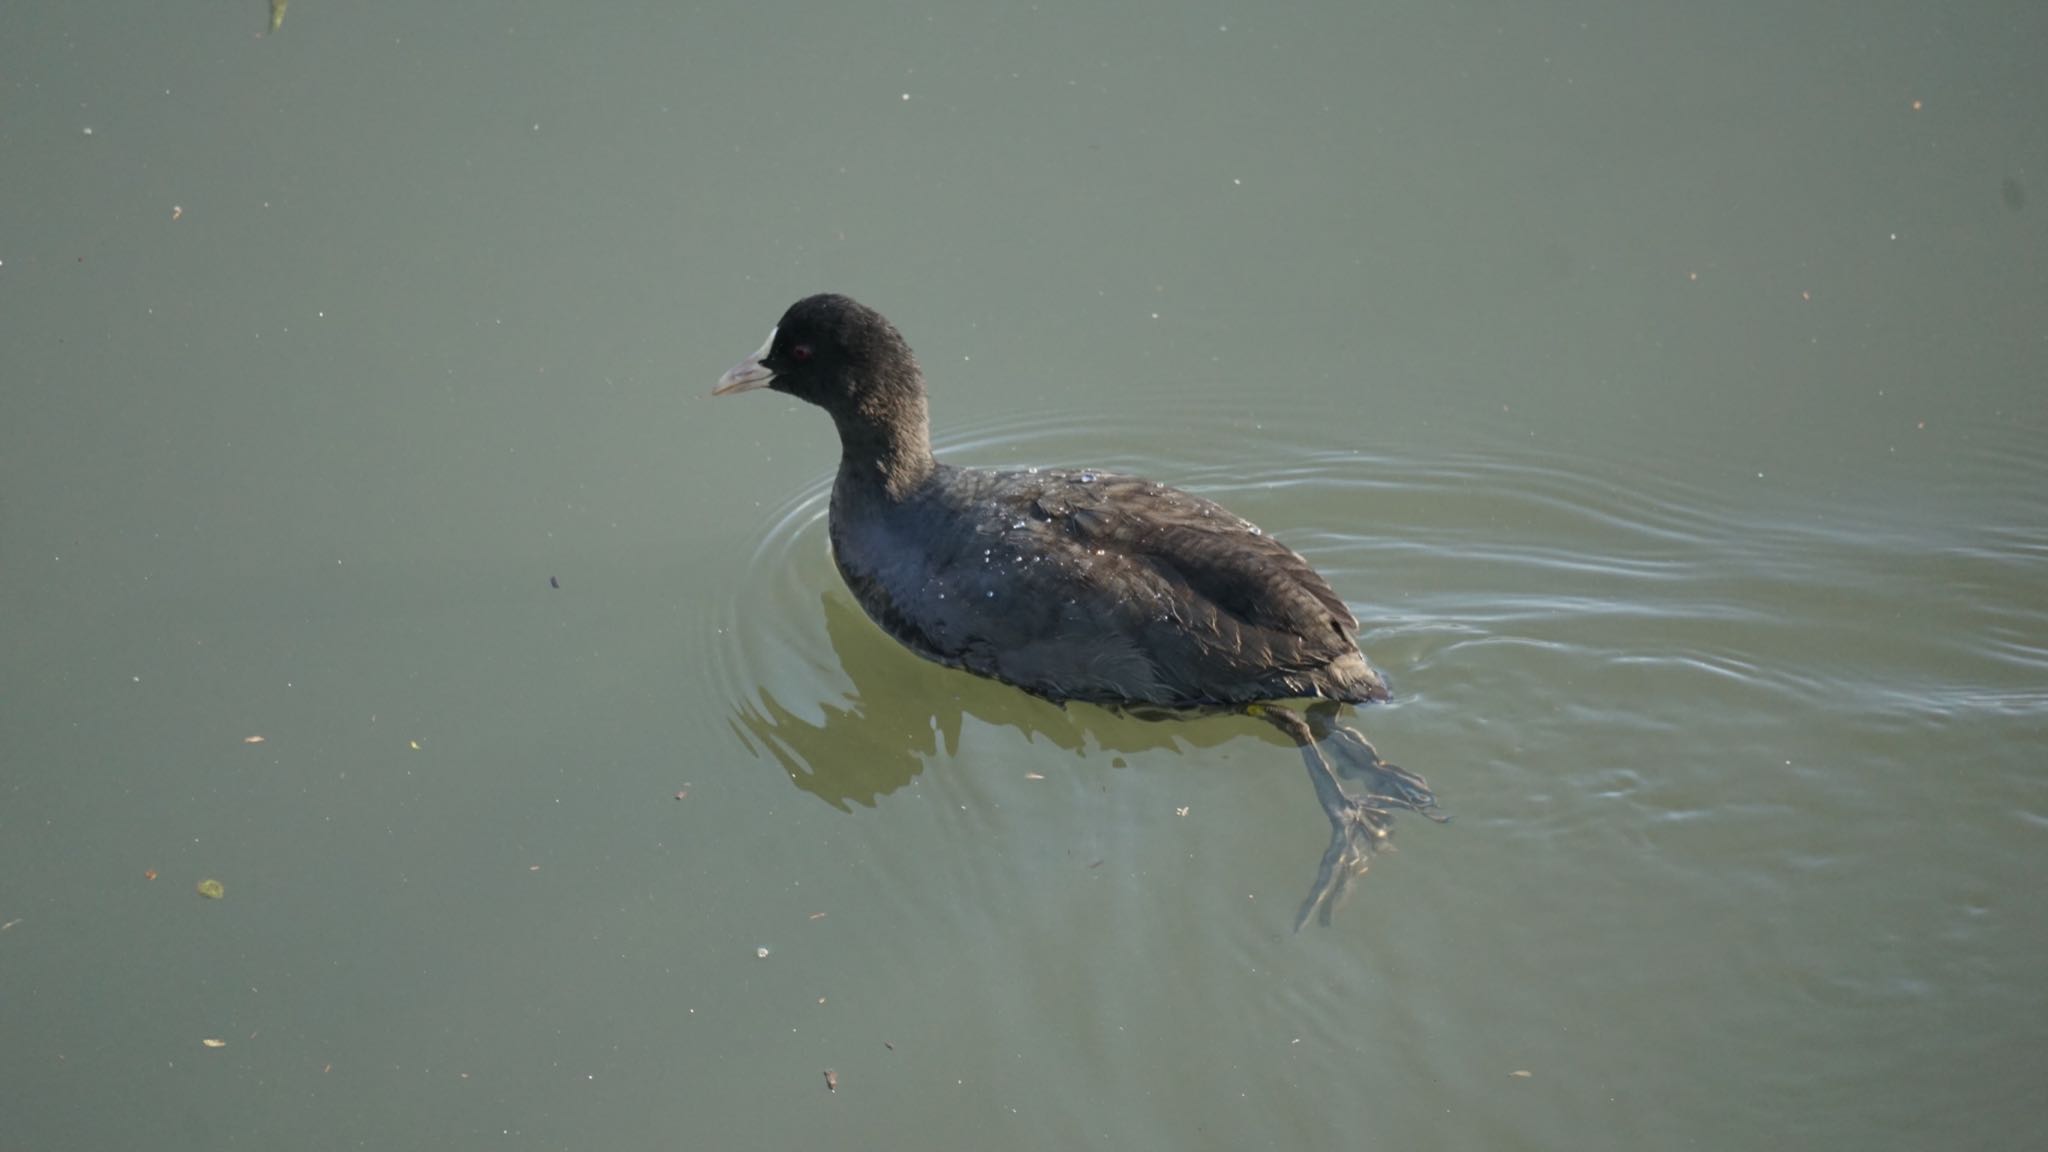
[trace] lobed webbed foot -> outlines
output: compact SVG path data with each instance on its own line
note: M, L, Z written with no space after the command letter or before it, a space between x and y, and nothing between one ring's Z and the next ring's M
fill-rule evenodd
M1411 811L1443 824L1449 818L1439 812L1435 795L1421 775L1385 761L1358 730L1336 723L1336 705L1319 703L1308 710L1307 718L1288 709L1262 705L1250 713L1268 720L1296 741L1333 832L1315 880L1298 913L1295 925L1297 932L1312 917L1325 926L1369 864L1372 853L1387 849L1393 812ZM1362 792L1347 791L1340 780L1363 785Z
M1309 708L1308 724L1315 739L1337 753L1335 769L1345 780L1365 783L1366 790L1362 798L1384 808L1412 811L1439 823L1447 823L1450 817L1439 812L1436 796L1422 776L1381 758L1374 747L1357 729L1336 723L1334 705L1320 704Z

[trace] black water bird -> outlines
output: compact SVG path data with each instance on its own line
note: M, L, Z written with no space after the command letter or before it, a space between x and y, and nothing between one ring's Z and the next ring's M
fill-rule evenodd
M1304 558L1211 500L1143 479L1093 470L992 471L948 466L932 456L924 375L906 341L881 314L842 295L816 295L791 305L760 349L723 375L714 396L767 387L822 407L836 423L843 451L830 500L829 533L835 564L867 616L901 643L925 658L995 679L1055 702L1086 701L1152 717L1240 711L1266 719L1298 744L1333 829L1331 843L1296 927L1314 913L1324 922L1386 834L1393 810L1411 810L1438 820L1435 797L1421 777L1382 760L1362 734L1338 721L1340 706L1388 699L1386 684L1357 647L1355 616ZM1299 712L1281 701L1308 701Z

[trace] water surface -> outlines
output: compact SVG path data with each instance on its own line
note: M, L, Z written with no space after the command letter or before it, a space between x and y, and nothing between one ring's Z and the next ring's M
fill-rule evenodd
M2048 27L2035 5L1652 9L1622 5L1213 7L818 5L759 10L305 2L269 37L263 6L19 7L0 17L0 73L10 80L0 198L0 1028L9 1146L1310 1148L2015 1147L2041 1129L2048 929L2029 911L2048 855L2048 486L2040 52ZM1429 777L1454 822L1405 820L1331 927L1289 930L1327 833L1296 753L1251 719L1162 724L1051 704L914 659L860 617L823 547L830 422L786 397L704 395L798 295L852 292L899 323L929 370L939 450L957 463L1134 471L1217 498L1310 557L1351 604L1397 698L1355 717L1386 756Z

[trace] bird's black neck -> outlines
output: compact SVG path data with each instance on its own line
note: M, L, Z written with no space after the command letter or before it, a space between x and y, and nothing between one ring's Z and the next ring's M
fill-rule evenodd
M927 407L921 387L890 391L857 407L831 411L841 439L842 455L837 484L849 497L878 498L893 502L902 500L932 473L936 465L930 446Z

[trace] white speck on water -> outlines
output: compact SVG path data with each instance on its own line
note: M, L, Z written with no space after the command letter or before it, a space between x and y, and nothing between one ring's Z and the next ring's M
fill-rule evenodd
M1012 529L1019 530L1025 529L1028 526L1026 520L1020 518L1011 525Z

